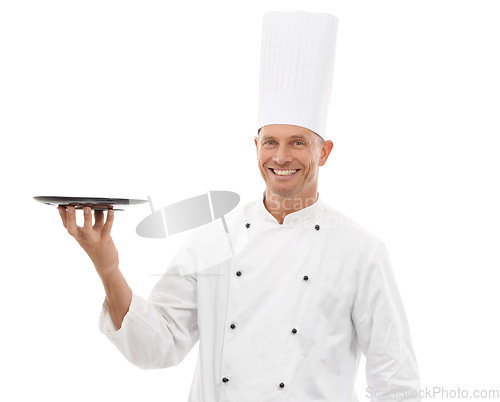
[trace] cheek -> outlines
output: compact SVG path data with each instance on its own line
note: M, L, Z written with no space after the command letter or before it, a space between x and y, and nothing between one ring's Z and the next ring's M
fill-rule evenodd
M269 160L271 159L272 155L264 150L262 150L258 152L257 157L259 164L263 164Z
M313 167L317 164L317 160L318 156L315 153L311 151L307 151L302 157L301 159L302 159L301 163L305 166L310 169L315 168Z

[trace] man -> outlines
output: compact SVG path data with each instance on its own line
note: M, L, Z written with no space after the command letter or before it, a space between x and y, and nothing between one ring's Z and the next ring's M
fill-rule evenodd
M64 225L91 257L104 285L106 296L99 327L130 361L142 368L160 368L178 364L200 339L199 356L190 394L190 401L298 401L357 401L354 384L361 351L367 357L366 374L373 400L420 400L412 397L419 387L418 369L412 347L406 318L385 247L378 238L323 202L318 193L318 169L325 164L334 144L325 139L326 118L331 88L337 19L332 15L306 12L282 13L273 12L264 17L258 133L255 140L259 170L266 184L263 197L232 212L226 218L232 254L224 253L225 234L220 225L208 224L195 231L146 300L133 293L118 268L118 254L110 235L114 214L109 210L106 223L102 212L96 210L94 228L90 209L85 207L83 228L76 227L74 208L59 208Z

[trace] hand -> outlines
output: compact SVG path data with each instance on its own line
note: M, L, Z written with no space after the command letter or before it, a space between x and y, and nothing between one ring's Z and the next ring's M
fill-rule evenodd
M90 257L101 279L114 271L118 269L119 260L118 259L118 252L110 235L114 218L114 210L108 210L107 215L106 222L104 222L104 212L100 210L94 211L95 224L92 227L92 211L90 207L84 207L84 226L82 227L76 225L75 207L69 206L66 208L62 207L58 207L59 212L64 226L70 235L74 237L80 245Z

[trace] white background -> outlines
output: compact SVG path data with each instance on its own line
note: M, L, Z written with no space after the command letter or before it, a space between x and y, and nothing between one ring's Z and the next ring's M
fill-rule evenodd
M500 26L498 1L383 1L185 1L2 1L0 8L0 88L2 252L0 289L2 382L0 399L7 401L186 401L198 350L194 349L178 367L145 372L129 364L98 330L97 322L104 293L89 258L63 229L56 209L34 202L31 196L60 195L152 198L157 208L209 190L231 190L240 194L244 203L257 198L265 188L256 166L253 138L256 130L261 23L264 12L299 10L328 12L339 16L336 62L328 132L335 145L327 165L320 171L320 191L324 200L380 237L387 246L406 309L424 386L469 389L498 389L499 331L499 191ZM150 212L147 204L116 214L113 236L119 250L121 268L134 291L146 297L183 237L148 241L135 235L135 225ZM363 400L364 374L361 366L358 387Z

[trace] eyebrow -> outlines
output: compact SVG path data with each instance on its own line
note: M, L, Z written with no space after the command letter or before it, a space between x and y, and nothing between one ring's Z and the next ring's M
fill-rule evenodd
M305 141L307 141L307 140L303 135L295 134L297 135L293 135L289 137L287 138L289 139L301 139ZM271 135L265 135L262 137L262 141L269 140L276 140L276 137L275 137Z

